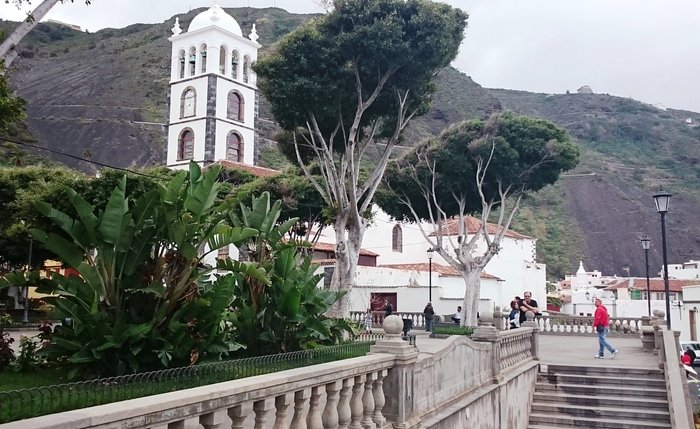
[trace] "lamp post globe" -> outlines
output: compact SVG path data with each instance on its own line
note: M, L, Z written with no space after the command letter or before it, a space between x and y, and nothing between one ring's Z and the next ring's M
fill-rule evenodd
M669 208L670 199L672 195L661 188L653 196L657 211L660 215L661 220L662 240L663 269L664 275L664 285L665 301L667 324L667 329L671 330L670 311L670 306L668 272L667 245L665 222L665 216Z

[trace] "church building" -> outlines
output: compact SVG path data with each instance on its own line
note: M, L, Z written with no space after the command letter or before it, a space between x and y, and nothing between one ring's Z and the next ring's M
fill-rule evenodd
M167 144L166 165L174 169L186 169L190 161L194 159L201 167L223 160L250 165L254 163L255 128L257 97L256 78L251 66L256 59L259 46L255 25L248 37L244 37L240 26L237 21L220 7L216 5L194 17L187 31L183 32L177 18L170 39L172 46L170 85L170 103Z

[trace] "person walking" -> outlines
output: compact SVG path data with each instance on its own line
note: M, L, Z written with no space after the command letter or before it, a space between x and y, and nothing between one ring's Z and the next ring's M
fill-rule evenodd
M433 322L435 313L433 308L431 302L428 302L424 309L424 314L426 327L426 331L431 332L432 332Z
M598 354L594 356L597 359L604 359L604 352L606 348L614 359L618 356L619 350L615 349L612 345L607 342L606 337L609 331L609 316L606 308L600 299L596 298L594 302L596 309L594 314L593 327L598 334L599 348Z

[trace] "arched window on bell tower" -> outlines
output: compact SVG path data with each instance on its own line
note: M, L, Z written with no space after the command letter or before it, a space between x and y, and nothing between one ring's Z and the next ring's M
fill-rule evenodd
M227 50L226 46L222 45L220 48L219 59L219 72L222 76L226 74L227 55Z
M250 57L246 55L244 58L243 65L243 82L248 84L249 80L250 68Z
M189 68L188 66L189 72L189 76L194 76L196 72L196 49L193 47L191 47L188 54L188 60Z
M238 133L234 131L230 131L227 137L226 148L226 160L232 161L243 162L243 150L244 146L242 138Z
M238 69L239 65L239 54L237 50L233 50L231 56L231 77L234 79L238 79L239 71Z
M240 93L235 90L231 90L228 95L227 106L227 118L237 121L244 122L244 99Z
M196 112L196 93L195 89L191 87L187 87L183 92L181 96L180 114L180 118L184 118L188 117L195 116Z
M392 251L397 252L402 252L403 237L402 236L402 230L401 226L397 224L393 227L392 234Z
M194 135L193 131L189 128L185 128L180 134L178 142L178 160L182 160L193 159L194 145Z
M180 50L179 55L179 65L178 63L179 70L178 75L181 79L185 77L186 61L186 55L184 50Z
M207 71L207 45L203 43L200 47L200 53L201 73L206 73Z

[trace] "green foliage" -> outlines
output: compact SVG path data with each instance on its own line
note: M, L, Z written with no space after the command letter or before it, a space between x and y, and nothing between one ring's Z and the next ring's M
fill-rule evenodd
M316 268L311 262L311 256L301 257L294 243L282 239L299 220L294 217L278 225L277 221L281 214L281 201L277 200L274 205L270 206L270 194L265 192L259 197L253 198L251 208L241 205L240 217L232 215L233 224L255 229L260 233L240 248L240 259L244 262L220 261L218 265L235 273L221 279L236 279L235 298L232 305L236 310L229 315L238 342L255 346L255 350L249 350L248 354L262 354L300 350L319 344L333 344L342 339L345 332L353 332L348 321L327 319L324 314L343 294L316 288L323 275L313 275ZM243 266L234 270L237 265Z
M7 81L5 70L4 63L0 62L0 132L6 132L9 126L14 124L19 121L23 120L26 116L24 109L25 104L24 100L14 95Z
M246 227L231 227L226 222L227 203L217 204L217 167L204 172L191 163L189 175L182 171L168 184L144 193L134 201L126 196L126 176L115 187L103 208L99 210L70 188L66 193L77 215L71 216L45 203L36 203L37 209L51 220L61 231L48 232L32 229L34 238L55 254L68 266L77 270L80 276L65 277L58 275L42 280L31 274L24 280L14 273L4 279L6 284L39 284L38 292L53 294L46 299L71 321L58 329L42 352L47 358L68 364L76 372L102 374L118 374L193 363L202 358L216 358L236 349L238 345L222 341L223 320L233 293L232 285L209 280L210 267L201 266L204 245L211 253L231 244L238 245L256 232Z
M436 70L446 66L456 55L466 23L467 15L460 10L441 3L423 0L336 0L333 11L309 22L286 36L258 61L254 68L258 76L258 86L271 105L272 114L284 130L304 129L312 116L316 119L323 135L327 136L341 121L350 127L358 106L357 87L361 85L363 102L368 99L382 75L388 78L384 88L361 118L360 129L378 120L389 122L393 126L399 101L397 96L409 90L408 109L424 111L427 105L425 95L433 91L431 81ZM334 144L343 149L342 139L338 138Z
M430 212L435 213L435 203L426 204L424 195L426 190L435 197L435 201L448 217L460 214L459 199L466 204L463 214L481 211L482 205L475 177L479 162L487 166L481 190L487 201L499 201L499 189L510 189L509 195L518 195L523 192L536 191L556 181L561 173L574 167L578 161L578 148L570 142L565 131L544 120L505 113L491 117L488 121L476 120L466 121L449 128L438 138L423 142L388 169L385 178L385 187L377 197L378 204L388 213L398 219L412 221L412 212L396 198L395 192L409 200L413 209L421 219L430 220ZM431 187L435 179L434 193Z
M432 333L435 335L460 335L471 336L474 331L474 327L462 326L456 324L454 325L434 325Z
M18 372L26 373L35 371L38 367L41 361L41 360L37 354L37 350L39 349L39 340L33 337L22 336L20 339L20 348L19 353L13 363L14 370Z

